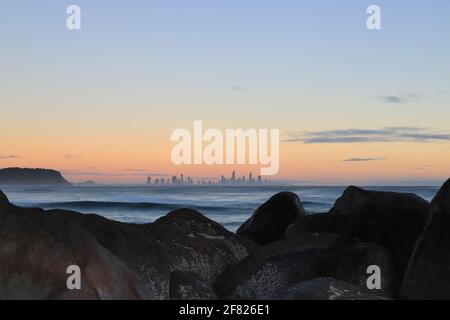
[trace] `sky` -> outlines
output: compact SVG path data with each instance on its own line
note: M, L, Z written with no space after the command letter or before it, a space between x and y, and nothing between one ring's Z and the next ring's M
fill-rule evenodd
M441 182L450 176L450 5L449 0L421 1L358 1L240 0L114 1L96 0L48 1L3 0L0 13L0 168L13 166L53 168L61 171L68 180L76 182L87 180L112 183L144 182L149 174L155 177L183 174L199 178L214 178L237 169L239 176L258 169L251 166L175 166L171 160L171 133L178 128L192 129L194 120L201 120L207 128L279 129L282 139L280 147L280 172L271 179L300 181L309 184L344 184ZM66 29L66 7L78 4L82 13L82 30ZM382 30L371 31L366 28L367 7L374 4L381 8Z

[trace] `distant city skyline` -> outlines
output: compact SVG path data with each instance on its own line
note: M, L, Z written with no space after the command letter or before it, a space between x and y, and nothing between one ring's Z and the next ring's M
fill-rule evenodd
M146 185L171 185L173 186L178 185L209 185L213 184L220 185L261 185L270 183L270 180L264 179L260 175L255 179L252 172L248 173L247 178L245 175L239 176L236 175L236 170L233 170L230 177L227 178L223 175L215 179L194 178L181 174L179 178L175 175L170 177L159 177L155 178L148 175Z

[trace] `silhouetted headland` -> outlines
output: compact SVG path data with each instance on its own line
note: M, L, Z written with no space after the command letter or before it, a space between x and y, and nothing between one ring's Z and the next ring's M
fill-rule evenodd
M61 173L55 170L45 169L16 168L7 168L3 169L0 169L0 185L69 185L69 182L65 180Z

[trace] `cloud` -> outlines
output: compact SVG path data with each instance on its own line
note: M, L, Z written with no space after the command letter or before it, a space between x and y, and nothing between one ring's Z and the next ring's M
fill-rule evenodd
M0 155L0 160L16 159L20 158L20 156L14 155Z
M450 133L433 131L426 128L416 127L386 127L377 130L365 129L356 129L334 130L317 131L309 132L293 131L287 132L287 138L282 141L285 142L301 142L305 144L334 143L353 143L386 142L418 142L422 143L439 142L446 142L450 141Z
M237 86L233 86L232 89L234 91L243 91L245 90L241 87Z
M75 171L77 170L69 171L64 171L63 169L62 173L65 175L70 176L125 176L126 174L109 173L103 172L99 172L81 171Z
M399 104L403 103L408 102L408 99L403 98L405 97L395 96L383 96L377 98L381 100L385 103L390 104Z
M163 177L168 177L173 175L166 173L150 172L143 172L139 173L136 173L132 175L139 176L146 176Z
M341 160L344 162L361 162L378 161L383 161L387 159L383 157L373 158L361 158L355 157L357 158L352 158Z
M416 94L405 94L403 95L389 95L377 97L377 99L387 104L400 104L420 101L420 96Z
M80 159L83 158L83 155L70 154L66 154L65 157L66 160L76 159Z
M416 168L414 169L419 170L426 170L432 167L432 165L426 164L423 165Z
M139 171L135 172L136 171L130 171L134 169L130 169L128 173L114 173L95 171L84 171L72 170L62 171L63 174L69 176L90 176L111 177L132 176L158 176L165 177L169 176L169 174L154 172L149 172L145 171L143 172Z
M146 169L124 169L124 171L131 173L126 175L128 175L145 176L155 176L166 177L171 175L166 173L160 172L152 172Z

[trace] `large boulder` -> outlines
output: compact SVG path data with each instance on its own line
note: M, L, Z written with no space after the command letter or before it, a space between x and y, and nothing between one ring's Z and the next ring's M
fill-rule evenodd
M328 277L321 277L299 283L289 288L280 295L279 299L288 300L385 300L385 298L376 295L351 284L335 279Z
M217 296L208 284L194 272L186 271L175 271L171 273L170 280L170 300L216 300Z
M175 211L153 223L142 225L129 224L111 221L96 215L85 215L69 211L32 209L20 208L5 202L5 198L0 193L0 299L169 299L169 285L172 271L190 271L198 273L206 284L212 284L228 265L234 264L247 255L247 247L232 234L216 223L194 211L185 209ZM81 290L68 290L66 283L68 276L67 267L75 264L81 268Z
M418 241L407 270L402 287L402 294L404 298L411 299L450 299L450 179L442 187L432 202L432 210L430 219L423 233Z
M380 277L381 289L371 289L370 292L376 295L393 298L398 296L399 290L401 283L401 278L391 251L375 244L369 243L358 243L344 248L340 259L333 274L334 278L341 280L367 290L367 280L371 274L368 274L368 266L378 266L381 272Z
M293 239L276 242L259 248L236 265L228 268L219 278L215 286L215 290L221 299L275 299L289 287L299 282L322 276L330 276L339 260L343 249L354 242L342 236L331 234L304 234Z
M251 217L238 229L237 234L252 240L258 244L263 245L284 239L287 227L300 217L305 215L305 211L301 203L299 198L296 194L288 192L283 192L275 195L257 209Z
M146 237L153 241L157 241L159 250L158 254L160 258L165 256L165 264L172 270L191 271L196 273L209 284L213 284L217 276L223 272L227 266L235 264L249 254L249 248L246 242L242 242L234 233L228 231L218 223L211 220L196 211L188 209L181 209L174 211L152 223L136 227L144 231Z
M360 241L375 243L391 250L395 254L400 270L404 271L415 244L422 231L429 217L430 206L428 202L413 194L369 191L354 187L349 187L337 201L332 209L327 213L304 216L298 219L287 231L287 236L291 237L298 234L315 232L324 233L335 233L345 235Z

